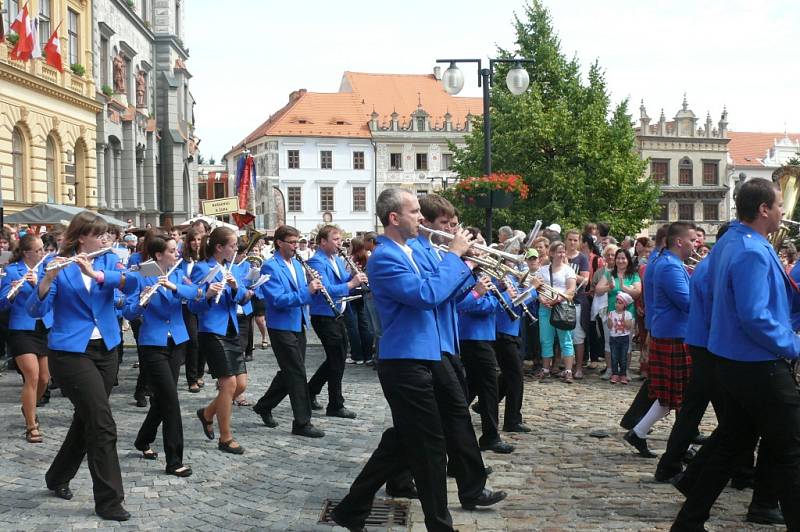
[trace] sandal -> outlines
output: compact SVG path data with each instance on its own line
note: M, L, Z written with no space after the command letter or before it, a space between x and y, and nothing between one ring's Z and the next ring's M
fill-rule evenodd
M252 406L252 402L251 404L246 398L242 399L238 399L233 402L237 406L243 407Z
M540 369L534 373L533 377L536 379L541 380L545 379L550 376L550 371L545 369Z
M38 414L36 414L34 424L37 429L38 429L40 425L39 422ZM23 406L21 406L21 411L24 419L25 415L25 411Z
M200 392L200 388L198 384L197 383L193 383L189 386L188 391L191 393L196 393Z
M266 341L262 341L261 344L261 349L262 349L266 350L269 346L269 345Z
M218 447L221 451L232 454L240 455L244 453L244 449L235 440L231 439L226 442L219 441ZM237 444L234 448L233 444Z
M204 408L201 408L196 411L197 416L200 420L203 426L203 431L207 439L211 440L215 437L213 425L213 420L211 421L206 420L204 416Z
M26 428L25 437L28 443L42 443L43 439L42 435L39 430L38 425L34 425L36 426Z
M206 385L205 384L202 378L198 379L197 378L196 384L201 388L202 388Z
M568 384L572 384L573 382L573 374L571 370L564 370L562 374L563 381Z
M573 378L576 380L581 380L585 377L584 376L583 372L579 369L580 370L575 371L573 375Z
M158 456L157 452L148 447L147 449L143 450L141 450L143 458L149 460L156 460Z
M191 476L192 472L191 467L187 465L181 465L176 468L166 468L166 474L173 475L179 477L186 477Z

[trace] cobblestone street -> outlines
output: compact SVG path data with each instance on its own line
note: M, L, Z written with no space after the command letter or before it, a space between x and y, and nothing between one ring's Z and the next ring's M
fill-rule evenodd
M291 415L288 399L273 412L280 427L267 429L249 408L234 408L233 433L246 450L242 457L225 454L203 436L194 412L214 395L213 380L198 394L189 394L182 379L179 385L185 437L185 459L195 471L187 480L165 475L163 453L156 462L141 459L132 442L146 411L135 406L132 397L137 371L131 368L135 350L127 348L118 386L112 394L112 406L118 427L118 447L126 493L125 506L134 516L126 523L100 521L94 514L90 478L85 462L71 486L76 498L68 502L54 497L45 489L44 474L65 434L72 408L56 390L50 403L38 411L46 442L38 445L25 443L18 399L21 380L13 371L0 377L3 434L0 440L0 530L144 529L207 530L332 530L331 526L318 523L325 498L341 498L371 453L391 417L373 369L363 366L347 366L343 391L349 408L359 413L356 421L315 416L315 424L327 432L323 439L307 439L290 435ZM505 439L518 447L511 455L485 454L485 461L495 469L489 485L510 492L507 501L484 511L466 512L458 504L454 482L450 480L450 507L457 528L463 532L475 530L666 530L677 512L682 498L671 486L653 482L655 461L638 458L623 442L617 422L636 392L636 386L612 386L591 373L587 378L570 386L558 382L538 383L526 381L524 419L533 429L533 434L506 434ZM709 530L756 530L770 527L751 527L743 522L751 491L725 490L714 510ZM277 367L271 351L256 350L255 361L249 364L248 399L255 400L264 392ZM662 452L673 416L654 427L650 447ZM414 501L409 530L424 530L420 505ZM320 346L310 346L307 366L311 374L323 357ZM612 436L603 440L588 436L590 431L607 430ZM162 453L160 436L153 448Z

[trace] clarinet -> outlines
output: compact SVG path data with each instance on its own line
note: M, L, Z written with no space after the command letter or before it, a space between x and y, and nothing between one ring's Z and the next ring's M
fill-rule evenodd
M522 310L525 315L526 316L530 319L532 323L538 322L538 318L533 315L525 302L524 301L521 305Z
M490 287L489 290L498 301L501 307L505 312L511 321L515 321L520 318L513 309L505 300L502 296L500 291L494 283L490 283Z
M352 259L348 254L344 247L339 247L338 250L339 255L344 259L351 270L355 274L359 274L363 273L356 263ZM370 290L368 283L361 283L360 289L365 292Z
M301 265L309 278L312 279L320 280L321 287L319 291L323 296L327 304L333 313L336 320L342 319L343 315L339 310L333 299L325 287L321 282L319 273L308 265L307 263L298 253L295 257Z

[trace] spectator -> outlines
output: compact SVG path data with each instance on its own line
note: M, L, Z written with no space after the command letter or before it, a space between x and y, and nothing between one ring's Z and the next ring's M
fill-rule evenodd
M615 300L615 309L608 313L608 326L610 338L611 362L612 374L610 378L611 384L620 383L626 385L630 382L627 375L627 354L629 350L633 325L633 316L626 308L634 301L629 294L620 291Z

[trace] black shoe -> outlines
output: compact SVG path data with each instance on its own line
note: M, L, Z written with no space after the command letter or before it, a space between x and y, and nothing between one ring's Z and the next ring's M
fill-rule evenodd
M496 453L504 454L508 454L513 452L515 448L514 446L501 440L498 440L494 442L489 444L480 444L480 451L492 451Z
M524 433L528 433L532 431L532 429L523 423L513 425L506 427L504 427L503 430L505 432Z
M309 423L309 424L302 426L292 428L292 434L312 438L319 438L324 437L325 433L322 430L315 427Z
M338 515L334 507L330 514L331 519L339 526L345 528L350 532L365 532L367 530L363 524L356 523L352 521L347 520Z
M326 416L333 417L343 418L348 419L355 419L357 416L355 412L351 411L344 407L342 407L336 410L330 410L326 412Z
M231 454L240 455L244 454L244 450L242 446L238 444L235 440L231 439L226 442L218 441L218 449L223 452ZM233 443L237 443L236 447L231 446Z
M741 491L745 489L754 489L754 478L750 477L737 477L732 479L730 483L731 487Z
M485 466L485 473L487 477L493 473L493 469L492 466Z
M703 445L708 441L709 437L701 433L697 433L699 434L693 438L691 442L692 444L701 446Z
M122 521L126 521L130 519L131 515L130 513L120 506L120 507L114 509L102 511L96 510L96 514L101 518L105 520Z
M215 435L213 425L213 421L208 421L204 416L204 408L201 408L196 411L197 418L198 417L202 424L204 434L206 438L210 440L214 439Z
M688 497L690 492L692 488L685 479L685 473L681 472L676 475L669 480L670 484L681 493L684 497Z
M250 355L246 355L244 358L245 362L252 362L253 360L253 356L251 353Z
M310 400L311 404L311 409L314 410L322 410L323 408L321 404L317 401L316 395L312 395Z
M179 477L188 477L192 475L192 470L190 466L186 465L181 465L176 468L167 468L165 472L170 475L173 475Z
M696 456L697 455L697 451L694 447L689 447L684 454L682 458L682 462L685 464L689 464Z
M751 502L745 521L759 524L780 525L785 525L785 520L782 512L779 507L775 507L771 508L762 506Z
M43 396L42 398L37 401L36 405L37 409L42 407L50 402L50 398L47 396Z
M258 409L257 406L254 406L253 409L261 418L265 426L270 428L274 428L278 426L278 423L274 419L270 411L263 411Z
M656 458L658 455L654 453L649 450L647 444L647 440L639 437L633 430L629 430L624 436L624 440L635 448L636 448L640 456L647 458Z
M672 479L676 477L681 471L677 472L666 470L662 470L657 468L654 477L655 481L659 483L671 483Z
M52 489L54 495L65 500L71 500L73 497L73 493L67 484L66 486L57 487Z
M419 497L418 493L416 488L412 485L406 489L396 490L392 490L387 485L386 490L386 494L390 497L395 498L418 499Z
M146 397L144 396L133 397L136 401L136 406L140 408L146 407L148 406L148 402Z
M478 414L482 413L481 412L481 407L480 402L476 402L472 404L471 409L474 412Z
M495 491L487 489L483 489L481 494L475 499L461 501L462 508L469 510L473 510L478 506L484 507L493 505L503 500L507 497L507 492L499 490Z

